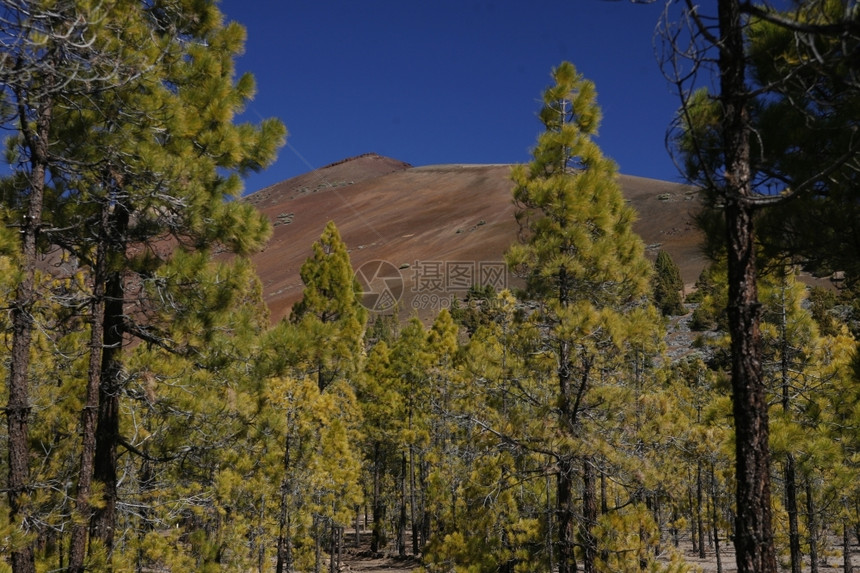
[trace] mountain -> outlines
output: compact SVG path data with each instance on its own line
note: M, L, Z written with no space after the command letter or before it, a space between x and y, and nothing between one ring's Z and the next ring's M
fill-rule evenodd
M453 296L463 296L470 285L516 286L516 279L503 268L503 253L518 236L508 165L435 165L418 167L373 153L347 159L276 184L244 197L269 217L275 231L267 246L252 259L263 283L265 299L274 322L288 315L292 304L301 297L302 287L299 270L328 221L333 219L349 249L355 274L365 294L363 301L369 309L387 313L396 302L404 316L410 316L413 309L425 316L449 304ZM640 215L633 229L642 237L653 260L660 248L669 252L681 269L683 281L691 286L706 263L698 247L701 237L691 217L698 204L696 190L685 185L623 175L618 178L625 196Z

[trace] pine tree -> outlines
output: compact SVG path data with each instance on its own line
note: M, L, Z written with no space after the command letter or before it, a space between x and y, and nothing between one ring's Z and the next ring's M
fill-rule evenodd
M566 573L575 569L573 487L577 462L581 471L582 503L580 531L585 573L594 572L596 552L593 530L597 520L594 457L573 444L585 439L582 415L599 361L615 336L624 331L616 326L622 308L632 304L647 292L650 272L641 241L632 233L633 211L625 203L616 180L616 164L604 157L592 139L599 125L600 112L595 102L594 84L582 78L567 61L553 71L554 85L545 90L540 118L546 131L540 135L530 164L513 168L514 192L523 242L508 250L508 263L526 278L530 296L542 302L542 310L534 315L543 325L546 348L554 357L556 367L557 425L566 446L556 450L558 558L559 572Z
M246 253L258 247L268 234L267 222L247 204L226 200L240 193L239 173L260 168L271 160L285 133L279 121L268 121L259 126L233 126L233 117L254 91L251 77L233 78L233 58L240 51L245 32L237 25L224 25L218 9L209 1L172 10L133 2L117 2L107 9L67 2L32 5L27 13L4 5L4 16L19 26L24 48L18 55L47 57L35 74L18 74L33 84L19 86L20 110L39 109L45 119L39 141L54 142L49 164L33 155L28 139L29 120L22 121L18 149L35 159L41 173L51 169L50 189L44 188L44 176L29 179L28 198L46 197L51 207L36 225L45 230L46 244L60 245L80 266L93 290L90 294L91 352L85 403L82 413L81 479L78 484L77 512L83 516L74 523L71 570L82 568L87 529L83 522L90 516L95 545L102 543L110 553L116 524L117 447L122 443L119 400L125 389L123 344L128 335L168 347L167 326L149 321L164 299L146 297L152 291L143 287L170 258L170 241L179 249L220 248ZM54 38L57 49L26 51L31 32ZM99 507L90 507L89 496L97 488L103 496ZM140 313L126 312L133 298ZM78 37L92 38L87 43L76 42Z
M678 266L669 254L662 250L658 254L655 263L655 270L653 282L654 303L665 316L685 314L682 295L684 287Z
M324 390L334 379L356 371L355 358L360 354L368 312L361 306L357 296L359 288L354 276L347 249L333 221L329 221L317 242L313 246L313 255L303 264L300 273L304 286L302 299L293 307L290 319L293 323L304 323L304 328L309 332L314 332L315 343L308 345L309 350L319 354L313 361L316 365L316 374L320 391Z
M358 380L356 393L363 415L364 450L369 484L365 489L371 492L372 529L370 550L375 553L380 552L388 543L386 525L389 506L386 502L390 489L390 478L394 473L395 461L402 425L405 421L405 397L399 391L398 381L391 368L391 352L387 342L381 341L371 347L362 373Z
M856 211L855 184L843 185L855 177L860 148L844 127L856 118L857 90L850 58L859 40L856 11L838 2L799 2L784 14L764 3L718 0L715 16L706 16L690 3L685 11L688 36L682 41L683 27L667 26L665 63L682 99L679 145L689 179L702 184L720 215L712 229L721 229L726 250L728 274L728 321L732 344L731 351L737 454L737 512L736 557L739 571L766 573L777 571L772 528L768 430L768 408L762 376L759 305L757 287L759 238L775 242L778 266L799 261L792 256L805 253L813 263L831 259L830 253L857 251L837 248L844 226L828 227L835 219L815 219L830 210L830 198L837 218ZM711 73L720 91L712 95L705 90L693 91L704 70ZM768 224L762 208L787 209ZM803 228L814 229L812 241L804 240ZM759 233L761 222L776 230L772 233ZM815 224L800 223L808 214Z
M360 500L359 483L360 462L358 457L360 411L356 393L364 360L363 338L367 314L357 299L357 288L347 250L333 222L329 222L300 271L305 286L302 299L294 306L290 322L283 322L270 332L267 352L274 355L266 358L262 367L272 379L268 390L276 407L274 415L283 418L275 423L282 436L283 459L280 476L281 488L276 570L289 570L302 558L297 554L302 534L315 543L314 560L319 563L324 538L332 542L339 538L351 512ZM336 561L336 549L329 546L330 560ZM312 392L307 386L312 379L316 387Z
M22 531L31 510L27 493L30 488L28 442L30 403L28 382L33 331L33 306L39 297L35 284L35 263L39 248L38 241L44 230L46 206L51 203L50 179L61 176L63 159L67 158L61 143L54 136L54 123L71 111L66 97L93 94L126 80L115 54L105 53L102 43L76 42L78 36L95 36L104 30L98 9L80 8L71 2L49 3L37 2L31 5L4 4L0 10L0 17L4 22L4 36L0 44L3 56L0 77L3 98L2 121L18 132L5 143L10 152L7 158L14 167L14 174L4 185L5 204L18 212L12 216L20 229L21 274L15 297L10 301L13 336L6 413L9 436L9 482L7 487L12 522ZM17 572L33 572L35 567L32 547L27 542L11 549L12 568ZM101 76L98 69L90 64L94 61L107 62L107 67L115 66L111 73Z

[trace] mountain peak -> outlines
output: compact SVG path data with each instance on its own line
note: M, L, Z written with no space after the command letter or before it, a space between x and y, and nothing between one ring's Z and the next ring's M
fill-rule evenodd
M329 220L335 222L350 253L351 262L359 280L367 270L366 280L379 279L374 285L398 283L397 300L401 317L430 316L450 305L455 297L463 298L470 285L483 286L483 281L494 279L494 286L517 286L504 265L504 253L518 237L509 165L438 165L414 167L405 162L371 153L345 159L271 186L245 198L269 218L275 230L265 249L253 257L273 322L287 316L304 289L298 272ZM685 185L621 175L619 179L625 197L640 215L633 227L645 243L652 259L661 248L669 252L681 269L684 282L694 282L705 263L699 251L700 235L691 218L697 204L695 191Z

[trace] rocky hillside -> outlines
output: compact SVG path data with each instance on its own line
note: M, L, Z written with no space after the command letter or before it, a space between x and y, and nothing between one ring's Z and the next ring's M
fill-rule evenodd
M275 231L266 248L253 259L263 283L265 300L275 322L286 315L303 290L298 271L311 252L311 246L330 219L335 222L347 246L368 307L387 313L396 302L403 314L410 315L413 309L428 314L450 304L452 296L461 296L470 285L512 286L515 280L503 269L503 253L517 237L509 165L437 165L418 167L372 153L341 161L257 191L245 198L269 217ZM660 248L669 252L680 266L685 283L692 284L706 262L698 250L699 236L691 217L698 204L695 190L679 184L623 175L619 178L625 195L640 215L635 227L653 258Z

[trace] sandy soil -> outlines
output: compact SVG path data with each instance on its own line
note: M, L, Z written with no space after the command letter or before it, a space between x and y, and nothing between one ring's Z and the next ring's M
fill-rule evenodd
M352 544L346 548L343 565L340 570L345 573L360 572L412 573L420 567L420 561L411 557L402 560L392 556L373 556L368 550L369 536L362 534L362 545L357 548ZM716 555L712 548L708 548L705 559L700 559L688 541L683 541L679 548L683 558L687 563L699 567L702 573L732 573L737 571L735 564L735 553L731 544L722 544L720 554L721 568L718 564ZM819 564L819 573L842 573L842 557L830 557L824 562ZM855 570L860 569L860 546L854 546L852 553L852 564ZM809 571L808 563L804 566L803 571ZM346 538L351 541L353 537L351 532Z

